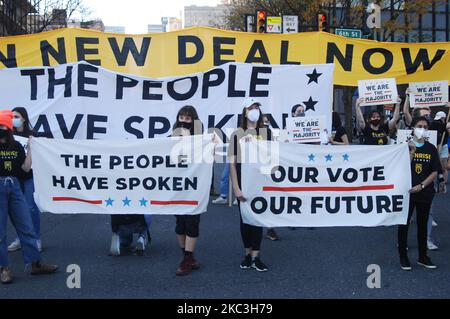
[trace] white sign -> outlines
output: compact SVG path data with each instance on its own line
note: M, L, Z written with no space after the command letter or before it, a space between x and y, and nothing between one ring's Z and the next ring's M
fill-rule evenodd
M375 105L392 104L396 104L398 96L396 82L394 78L389 78L385 79L361 80L358 81L358 87L359 97L365 99L361 105Z
M306 106L306 115L326 115L331 129L331 114L330 109L333 104L333 64L311 65L263 65L239 63L228 63L206 72L170 78L152 79L112 72L100 67L82 62L52 67L14 68L0 70L0 101L4 107L25 106L35 131L48 137L72 139L99 139L150 138L168 136L171 132L177 113L183 105L191 105L195 107L205 127L232 130L239 126L239 117L242 112L242 103L248 96L253 97L260 102L262 112L269 115L273 128L281 128L285 126L284 119L290 116L292 107L300 103ZM53 79L67 79L64 81L57 81Z
M369 14L366 21L367 26L369 29L380 28L381 28L381 8L378 4L372 3L370 3L367 8L367 10L366 10Z
M40 210L57 214L66 213L125 214L146 214L191 215L205 212L207 207L211 182L214 144L212 142L212 135L154 139L128 140L61 140L41 138L32 138L35 192L35 200Z
M283 27L282 30L284 34L297 33L298 33L298 16L292 15L283 15L282 18Z
M409 207L409 191L411 187L410 157L407 144L380 146L351 145L338 147L287 143L253 141L249 142L241 142L241 149L245 149L248 158L260 159L252 163L242 163L242 192L247 201L241 203L241 212L244 223L258 226L271 227L298 226L321 226L325 227L338 226L373 226L406 224Z
M286 129L288 130L289 138L289 142L298 143L302 143L321 142L321 134L326 134L325 121L325 116L318 116L314 117L293 117L286 119Z
M410 103L411 107L416 108L437 106L441 106L445 104L449 101L448 94L448 81L437 81L433 82L415 82L408 84L411 91L410 96Z
M408 143L413 137L413 130L397 130L397 138L396 142L397 144L404 143ZM425 139L436 147L437 147L437 131L435 130L428 130L427 132L428 136L425 137Z
M266 32L269 33L281 33L282 29L282 18L279 16L268 16L267 19L267 23Z

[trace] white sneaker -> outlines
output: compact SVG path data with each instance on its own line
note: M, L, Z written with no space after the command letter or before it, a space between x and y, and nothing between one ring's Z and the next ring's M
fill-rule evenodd
M227 204L227 198L225 198L221 196L218 197L214 200L211 202L214 204Z
M110 255L115 256L120 256L120 240L119 236L115 233L113 233L111 241L110 254Z
M437 245L434 244L431 240L427 240L427 246L428 250L437 250L439 249Z
M37 240L37 245L39 253L40 252L42 252L42 245L41 240Z
M8 247L8 251L11 252L17 251L21 249L21 244L19 239L17 237Z
M238 205L238 203L237 199L235 199L232 204L236 206Z
M138 238L135 250L137 255L142 256L144 254L145 248L145 237L142 235L141 234Z
M432 227L435 227L439 225L434 221L434 220L433 218L432 223Z

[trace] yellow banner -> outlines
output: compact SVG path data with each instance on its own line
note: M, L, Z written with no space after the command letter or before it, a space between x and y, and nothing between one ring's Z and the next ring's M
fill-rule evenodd
M114 71L150 77L176 76L204 71L229 61L272 64L311 64L336 63L334 84L356 86L358 80L395 77L398 84L444 80L450 80L450 42L432 43L396 43L346 38L328 33L316 32L292 34L262 34L227 31L202 27L197 27L173 32L138 35L113 34L81 29L62 29L36 34L0 38L0 68L53 65L84 60Z

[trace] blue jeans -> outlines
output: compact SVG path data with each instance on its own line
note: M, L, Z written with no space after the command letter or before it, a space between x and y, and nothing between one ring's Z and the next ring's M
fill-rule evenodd
M229 189L229 182L230 164L228 163L226 163L223 171L220 183L220 195L222 198L226 198L228 197Z
M41 238L40 219L40 215L41 213L34 200L34 191L35 191L33 178L30 178L26 180L21 182L22 191L23 191L27 204L28 204L36 236L39 240Z
M27 203L20 187L20 183L18 179L14 177L6 177L0 176L0 267L8 267L7 234L7 217L9 216L12 223L15 228L21 242L23 257L25 264L40 261L40 254L37 245L37 240L33 226L31 217Z

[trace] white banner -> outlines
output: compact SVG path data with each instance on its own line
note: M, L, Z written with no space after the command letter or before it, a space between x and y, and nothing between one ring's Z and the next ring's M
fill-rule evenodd
M268 227L297 226L372 226L406 224L409 205L409 190L411 186L410 157L407 144L383 146L325 146L285 143L252 141L246 143L241 141L241 147L251 160L256 158L260 160L242 164L242 192L247 201L240 204L244 223Z
M411 89L410 98L410 104L412 108L428 107L445 105L449 101L448 92L448 81L436 81L434 82L414 82L409 84L409 88Z
M164 138L160 139L122 140L61 140L41 138L33 138L31 144L33 155L33 163L35 190L35 200L40 210L53 213L137 214L198 214L206 211L208 202L212 175L212 164L214 145L211 141L212 134L201 136Z
M325 116L317 116L315 117L291 117L286 120L286 128L288 132L289 142L296 143L304 143L321 142L321 135L328 135L325 126Z
M396 104L398 95L397 89L396 82L394 78L389 78L385 79L358 80L358 87L359 97L365 99L361 105L375 105L392 104Z
M180 77L153 79L115 73L100 67L82 62L53 67L15 68L0 70L0 103L5 107L24 106L30 115L31 122L37 132L47 137L74 139L99 139L144 138L162 137L170 134L178 111L183 105L191 105L195 107L205 127L222 129L229 128L233 130L239 126L239 119L242 112L242 103L246 97L253 97L261 102L261 112L270 114L269 118L273 128L281 128L285 126L285 119L290 116L292 107L297 104L304 104L306 116L324 115L327 121L326 126L331 130L331 110L333 103L333 64L311 65L262 65L239 63L228 63L206 72Z

